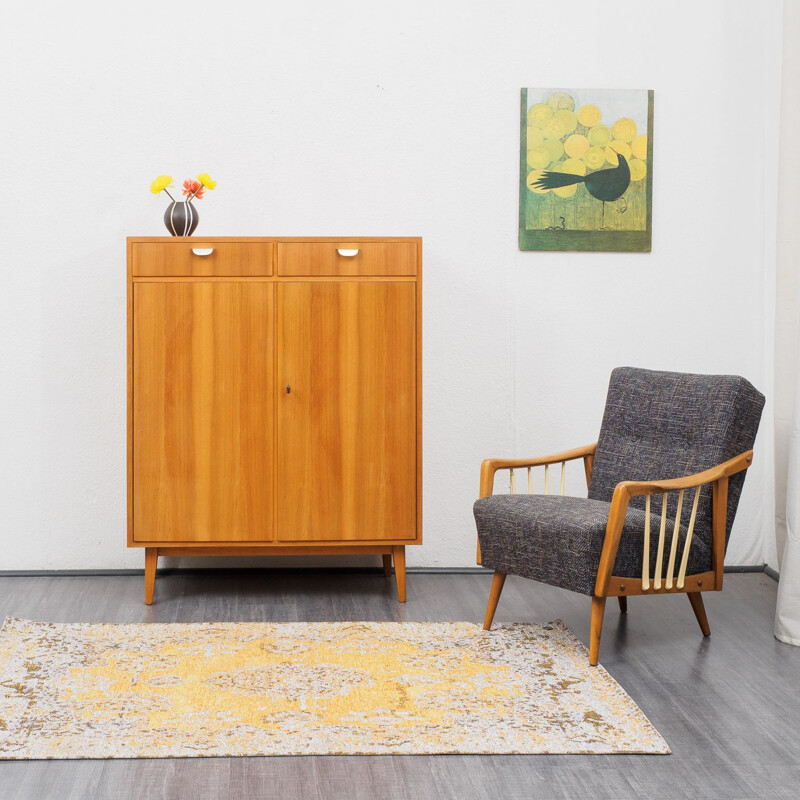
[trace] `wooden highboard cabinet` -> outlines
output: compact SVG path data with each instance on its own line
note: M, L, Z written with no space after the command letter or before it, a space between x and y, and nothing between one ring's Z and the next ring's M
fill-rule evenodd
M145 548L145 603L152 603L158 555L277 554L380 554L388 577L393 559L399 600L405 601L405 545L421 544L421 238L247 238L129 237L128 251L128 546Z

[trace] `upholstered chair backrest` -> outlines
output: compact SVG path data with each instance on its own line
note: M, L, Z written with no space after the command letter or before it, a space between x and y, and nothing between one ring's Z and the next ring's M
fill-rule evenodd
M620 367L612 372L593 468L589 491L589 498L610 501L616 484L624 480L652 480L678 478L711 468L753 447L765 399L748 381L738 376L687 374ZM712 512L711 489L707 484L701 491L694 534L710 545ZM740 472L729 480L726 544L738 504L746 472ZM688 520L694 492L690 489L684 502L682 516L684 527ZM677 509L677 493L670 493L667 513L672 519ZM630 505L644 509L645 497L636 497Z

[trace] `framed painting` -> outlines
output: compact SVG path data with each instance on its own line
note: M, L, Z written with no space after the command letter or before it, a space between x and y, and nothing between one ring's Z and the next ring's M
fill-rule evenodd
M526 89L521 91L519 248L523 250L619 251L646 252L651 250L652 230L653 90L565 89Z

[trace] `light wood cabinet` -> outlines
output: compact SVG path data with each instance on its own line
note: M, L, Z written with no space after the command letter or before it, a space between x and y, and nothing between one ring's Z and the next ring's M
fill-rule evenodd
M421 544L421 239L272 239L159 237L128 239L128 546L145 548L145 602L152 602L158 555L363 553L381 555L388 576L393 558L399 599L405 601L405 544Z

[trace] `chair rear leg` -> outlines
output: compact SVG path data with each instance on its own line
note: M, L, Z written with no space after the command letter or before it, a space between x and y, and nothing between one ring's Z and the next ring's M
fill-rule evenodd
M507 574L497 571L494 574L484 622L484 630L490 630Z
M619 606L621 614L626 614L628 609L627 596L618 596Z
M606 598L593 596L592 598L590 632L590 655L589 660L590 666L597 666L599 655L599 647L602 630Z
M695 615L704 637L710 637L710 627L707 618L703 600L700 592L688 592L688 597Z

